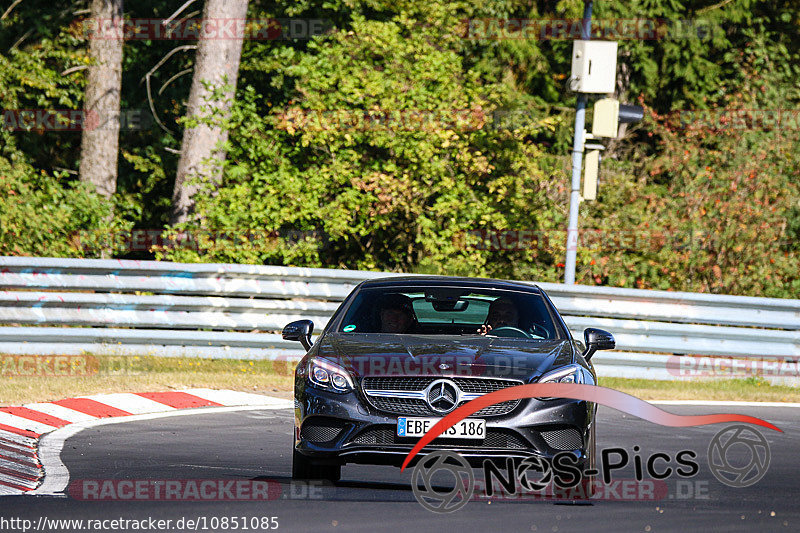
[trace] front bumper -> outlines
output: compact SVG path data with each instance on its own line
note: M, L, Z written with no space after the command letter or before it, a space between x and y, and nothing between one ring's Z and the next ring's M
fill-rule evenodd
M402 415L381 412L369 404L358 390L343 394L333 393L298 383L295 393L295 447L298 452L322 464L339 464L352 463L400 465L419 439L396 437L397 417ZM416 459L432 451L445 449L457 452L471 462L477 463L487 458L521 458L536 456L551 458L558 453L566 451L573 453L579 461L586 461L590 430L594 420L595 405L589 402L564 399L547 400L525 399L509 414L498 416L485 416L487 435L485 440L468 441L438 438L423 449Z

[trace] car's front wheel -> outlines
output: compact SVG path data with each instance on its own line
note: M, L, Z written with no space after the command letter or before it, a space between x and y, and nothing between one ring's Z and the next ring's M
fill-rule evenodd
M292 478L296 480L325 480L333 483L338 481L341 477L341 465L328 465L316 463L296 450L293 451L292 474Z

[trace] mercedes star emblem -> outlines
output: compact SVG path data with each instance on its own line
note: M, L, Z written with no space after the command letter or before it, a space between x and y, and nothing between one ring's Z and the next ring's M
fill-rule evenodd
M441 413L446 413L453 410L458 404L460 392L455 383L449 380L442 379L433 382L428 388L426 392L427 403L434 412Z

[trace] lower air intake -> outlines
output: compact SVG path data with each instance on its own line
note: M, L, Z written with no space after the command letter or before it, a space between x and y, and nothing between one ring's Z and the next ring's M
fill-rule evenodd
M579 431L573 428L567 428L549 431L543 431L541 434L546 443L552 448L558 450L575 450L580 449L583 445L583 440Z
M305 422L301 428L301 437L305 440L318 443L325 443L333 441L340 435L344 427L344 422L334 419L312 419Z

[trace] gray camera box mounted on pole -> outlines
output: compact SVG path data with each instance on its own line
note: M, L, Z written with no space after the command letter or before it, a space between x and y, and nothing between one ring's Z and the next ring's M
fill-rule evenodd
M615 89L617 50L617 41L601 41L575 40L573 46L571 80L570 88L574 91L582 93L613 93Z

